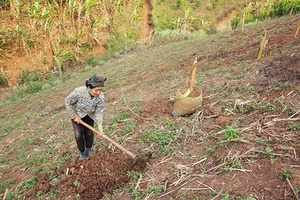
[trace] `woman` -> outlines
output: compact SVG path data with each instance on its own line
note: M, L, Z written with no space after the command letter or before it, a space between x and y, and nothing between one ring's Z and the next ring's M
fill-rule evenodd
M94 140L94 133L90 130L84 126L80 124L80 119L91 126L93 126L95 121L98 125L99 133L103 134L102 122L103 122L104 96L103 92L102 92L106 78L104 75L99 74L93 76L85 82L85 86L78 87L65 99L66 109L71 119L77 145L80 152L79 160L83 160L87 156L92 156L92 148Z

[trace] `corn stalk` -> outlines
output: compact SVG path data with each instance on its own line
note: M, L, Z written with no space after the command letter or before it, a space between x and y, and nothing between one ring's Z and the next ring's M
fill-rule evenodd
M267 41L267 30L265 30L263 34L262 40L261 41L259 50L257 54L257 59L260 59L262 55L263 50L266 45Z
M244 32L244 28L245 22L246 12L244 10L243 14L242 23L242 30L240 31Z
M298 35L300 28L300 20L299 20L296 26L296 29L294 34L294 38L296 38Z
M22 5L20 1L21 0L12 0L10 3L10 8L11 8L13 13L15 14L15 18L19 20L20 18L20 14Z

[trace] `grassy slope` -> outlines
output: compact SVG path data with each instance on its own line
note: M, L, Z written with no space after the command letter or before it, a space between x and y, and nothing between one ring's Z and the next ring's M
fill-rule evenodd
M166 22L173 22L179 18L183 20L190 20L191 16L198 18L208 25L213 27L214 24L224 17L229 13L245 4L245 1L239 0L233 0L227 1L223 0L215 1L206 0L198 1L171 1L173 0L157 1L155 0L151 2L153 9L152 11L155 24L159 25L164 24L164 26ZM188 14L187 15L188 7L193 8L193 12ZM179 5L178 2L182 2Z
M64 99L74 88L83 84L85 79L96 73L104 73L108 78L105 90L106 98L110 101L106 104L105 117L105 123L107 134L112 134L114 127L110 123L115 116L126 112L128 119L135 122L139 130L146 130L165 123L165 118L170 118L175 121L179 129L193 118L184 118L177 120L170 115L161 115L157 112L154 120L139 124L134 121L132 110L138 113L141 105L156 100L168 101L169 97L180 87L184 84L196 54L199 59L196 84L204 89L204 98L217 105L226 105L226 101L233 101L238 98L245 100L258 98L253 90L243 78L251 76L257 69L277 56L276 48L280 48L281 52L288 52L299 51L299 46L295 46L292 42L282 44L282 46L270 46L268 56L259 61L255 57L263 29L268 28L272 35L290 34L294 26L296 15L264 23L248 25L244 33L228 31L206 37L158 46L152 45L141 47L137 50L112 59L101 66L90 70L79 70L65 75L62 83L51 88L37 93L28 95L16 100L5 106L0 108L0 127L1 153L0 157L1 169L1 177L0 194L4 193L6 188L15 188L21 182L33 176L38 172L51 173L68 158L77 156L77 149L73 139L73 133L64 108ZM135 145L140 144L139 149L148 146L142 143L138 134L130 136L137 139L138 143L130 141L124 144L128 149L134 149ZM31 185L27 182L28 186L17 187L22 191L30 190ZM195 123L195 128L205 132L209 130L202 129L200 124ZM243 121L239 126L248 127L250 122ZM121 140L123 136L111 135L116 141ZM155 163L162 159L157 155ZM238 86L242 86L240 90L234 90ZM211 133L215 133L219 131L214 129ZM28 174L25 176L17 176L20 174ZM219 98L210 96L216 94ZM237 76L242 78L236 81ZM96 146L102 141L98 140ZM66 150L71 154L65 154ZM295 108L300 109L298 104ZM241 50L247 48L246 52ZM299 88L295 90L299 92Z

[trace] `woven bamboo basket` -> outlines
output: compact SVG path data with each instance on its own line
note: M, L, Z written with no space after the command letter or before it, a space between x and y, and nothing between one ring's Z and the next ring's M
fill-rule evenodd
M178 89L177 94L175 98L173 106L172 113L175 116L180 116L190 114L195 112L202 104L202 92L201 88L193 86L194 87L185 87ZM187 93L190 88L190 93L186 96Z
M201 88L194 86L195 79L197 66L197 58L195 58L195 60L191 69L190 74L187 80L186 85L186 86L179 89L178 90L176 95L174 99L172 100L174 101L173 105L172 114L175 116L181 116L193 113L194 112L202 105L202 92Z

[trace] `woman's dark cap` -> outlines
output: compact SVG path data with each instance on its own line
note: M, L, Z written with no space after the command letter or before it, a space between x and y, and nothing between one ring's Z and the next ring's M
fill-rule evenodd
M91 86L93 87L91 88L98 87L104 87L104 83L106 80L106 76L102 74L99 74L92 76L90 79L86 80L86 86L90 85Z

